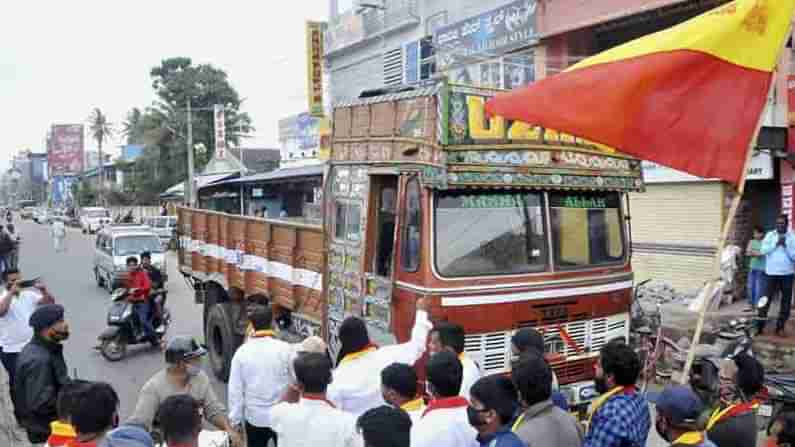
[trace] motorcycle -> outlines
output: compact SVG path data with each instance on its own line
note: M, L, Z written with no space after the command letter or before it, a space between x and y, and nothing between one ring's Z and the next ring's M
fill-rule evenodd
M129 302L128 298L134 289L120 288L113 291L111 295L111 305L108 311L107 318L108 328L99 337L100 344L97 348L107 360L113 362L122 360L126 355L128 345L141 344L150 342L145 336L144 329L137 315L133 310L133 303ZM155 330L155 336L161 341L165 335L171 322L171 317L169 309L165 307L167 292L164 288L151 291L150 298L156 309L161 309L153 314L152 323Z

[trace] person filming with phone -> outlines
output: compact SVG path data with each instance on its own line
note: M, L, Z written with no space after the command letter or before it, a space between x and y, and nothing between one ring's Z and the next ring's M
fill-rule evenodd
M21 280L21 273L16 269L9 269L4 272L2 277L4 286L0 293L0 350L0 360L8 373L10 389L14 390L16 367L18 355L33 336L33 330L29 324L30 317L39 305L54 303L54 299L41 280L25 281ZM14 395L12 391L12 399Z

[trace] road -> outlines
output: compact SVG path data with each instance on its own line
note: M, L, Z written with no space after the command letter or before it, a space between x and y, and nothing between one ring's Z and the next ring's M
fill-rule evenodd
M77 229L68 228L67 253L55 253L47 226L16 219L15 223L22 238L20 260L20 269L24 278L42 277L55 297L66 309L66 318L70 326L71 336L65 343L65 357L71 373L82 379L106 381L113 385L120 398L120 416L123 421L132 414L141 386L156 372L165 366L162 352L147 345L130 346L126 359L116 363L107 362L93 347L97 345L97 337L106 327L106 313L109 302L109 292L97 287L92 272L92 263L94 236L84 235ZM198 338L202 337L202 309L192 301L192 292L177 271L176 258L172 252L168 259L169 281L167 285L169 292L168 305L172 312L173 320L169 335L187 334ZM226 385L213 378L214 388L225 403L226 397Z

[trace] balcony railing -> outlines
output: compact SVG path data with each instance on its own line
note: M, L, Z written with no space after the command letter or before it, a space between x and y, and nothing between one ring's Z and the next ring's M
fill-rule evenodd
M404 26L420 23L417 0L390 0L385 2L385 9L367 9L359 14L355 9L340 15L329 21L325 39L325 53L330 54L372 38L378 37Z

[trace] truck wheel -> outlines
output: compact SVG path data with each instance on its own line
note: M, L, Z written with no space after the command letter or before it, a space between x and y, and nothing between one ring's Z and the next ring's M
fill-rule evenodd
M235 338L230 320L222 304L214 304L209 311L207 317L205 342L207 346L209 361L212 371L218 379L224 382L228 381L232 357L236 347Z

